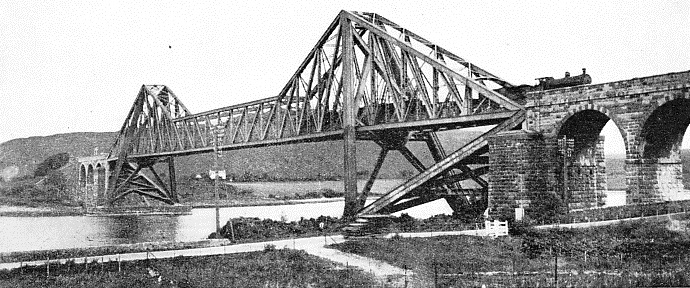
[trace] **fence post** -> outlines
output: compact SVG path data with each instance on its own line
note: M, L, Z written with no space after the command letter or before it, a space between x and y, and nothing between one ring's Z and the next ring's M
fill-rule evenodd
M404 281L405 285L404 287L407 288L408 284L407 271L407 267L405 263L404 268L405 283Z
M437 264L434 260L433 264L434 270L434 287L437 288L438 288L438 277Z
M50 277L50 259L48 256L46 264L46 269L47 277Z
M121 261L120 254L118 254L118 273L122 272L121 271Z

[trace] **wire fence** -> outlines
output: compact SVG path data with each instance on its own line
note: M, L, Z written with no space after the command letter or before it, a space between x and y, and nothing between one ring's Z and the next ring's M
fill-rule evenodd
M489 287L686 287L690 285L690 272L684 267L669 268L659 265L654 268L641 271L633 271L622 269L599 270L579 268L566 268L559 266L558 261L562 262L566 259L553 257L551 262L552 267L546 269L532 270L523 270L519 267L514 266L510 269L505 271L473 271L473 269L458 269L457 265L442 263L432 263L428 278L433 280L433 287L483 287L482 285ZM602 256L590 257L589 262L610 263L625 263L626 259L624 255L606 257Z

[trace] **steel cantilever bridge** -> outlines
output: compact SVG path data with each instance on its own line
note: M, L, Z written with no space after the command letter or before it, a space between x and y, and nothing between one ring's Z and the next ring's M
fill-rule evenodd
M170 88L162 85L142 85L107 159L108 178L101 202L112 204L132 192L171 204L178 202L174 178L174 157L180 156L274 145L333 140L343 141L345 201L344 217L390 213L444 198L455 211L485 202L489 184L480 176L487 173L488 137L501 131L519 128L525 117L524 108L517 102L494 91L503 88L510 89L512 85L495 75L377 14L341 11L333 21L277 96L199 113L191 113ZM364 204L387 154L396 149L420 172L369 205ZM357 190L355 143L362 140L373 141L382 147L375 166L361 193ZM492 129L455 151L445 151L436 135L438 131L471 127L495 124ZM427 167L406 147L409 141L424 141L436 163ZM156 162L169 162L170 178L167 184L152 168ZM474 185L461 185L462 181L475 181ZM153 173L142 173L147 168Z

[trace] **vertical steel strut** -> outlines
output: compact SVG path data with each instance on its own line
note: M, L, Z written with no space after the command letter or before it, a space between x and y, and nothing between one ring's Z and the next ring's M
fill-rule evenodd
M340 17L340 25L342 37L343 58L342 83L342 98L343 103L342 108L343 114L342 118L343 128L344 164L344 177L345 205L343 215L346 218L354 216L361 207L357 199L356 156L356 139L355 130L356 112L355 93L353 85L354 78L353 67L353 39L350 21L347 17Z

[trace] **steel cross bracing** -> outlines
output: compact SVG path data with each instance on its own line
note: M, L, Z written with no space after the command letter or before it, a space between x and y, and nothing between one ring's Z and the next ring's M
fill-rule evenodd
M345 140L345 183L354 182L347 174L353 167L354 139L375 141L384 146L379 140L392 132L402 136L401 144L385 150L398 150L414 163L414 158L404 146L407 140L426 140L439 162L445 153L433 139L435 131L483 125L497 125L523 109L519 104L493 90L513 86L504 80L377 14L341 11L324 33L277 96L200 113L192 114L166 85L143 85L109 154L114 177L110 178L108 196L111 203L127 191L131 180L127 173L142 174L126 167L150 166L159 161L172 161L172 157L224 150L326 140ZM463 189L453 182L464 177L481 182L482 168L473 172L467 165L460 165L459 173L449 172L446 178L433 178L430 190L443 190L447 196ZM362 195L345 199L349 203L361 203ZM350 215L362 208L361 204L349 206ZM173 200L174 187L169 187L166 195ZM428 168L416 165L421 172ZM492 84L484 83L488 78Z

